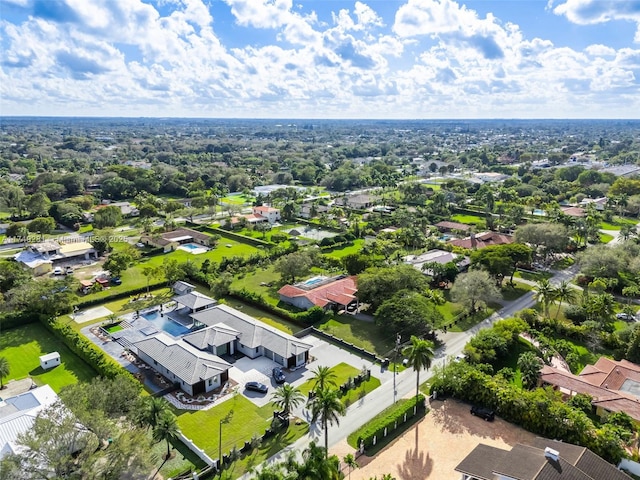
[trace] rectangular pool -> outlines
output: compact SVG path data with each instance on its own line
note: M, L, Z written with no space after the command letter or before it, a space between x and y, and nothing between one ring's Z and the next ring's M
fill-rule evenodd
M166 316L161 316L159 311L154 311L141 314L141 317L156 325L156 326L172 336L178 338L190 332L190 329L178 323L173 321Z

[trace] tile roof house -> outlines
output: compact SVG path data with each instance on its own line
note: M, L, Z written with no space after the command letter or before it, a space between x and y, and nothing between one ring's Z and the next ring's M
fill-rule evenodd
M567 396L572 396L578 393L589 394L592 398L592 404L598 415L603 416L610 412L623 412L640 422L640 366L624 360L616 361L602 357L593 365L587 365L578 376L550 366L544 366L541 372L540 379L541 383L554 386Z
M254 206L252 209L253 216L255 220L257 220L256 216L264 218L271 224L278 222L281 218L279 209L262 205L264 206ZM248 217L245 218L251 223L251 219Z
M590 204L594 205L596 210L600 211L604 210L608 202L608 198L606 197L600 197L595 199L591 198L585 198L580 202L580 206L585 207Z
M630 480L629 476L586 448L567 443L538 437L534 442L534 446L516 444L511 450L507 450L479 443L454 469L462 474L461 480Z
M176 340L163 332L133 343L139 358L151 366L169 380L178 383L181 389L192 395L209 392L223 385L228 379L228 369L232 366L217 355L198 349L181 339Z
M510 235L503 234L491 231L480 233L472 234L468 237L461 239L454 239L447 241L451 245L469 249L479 249L494 245L500 245L513 243L514 237Z
M456 222L448 221L442 221L433 225L438 228L442 233L446 232L457 231L466 232L470 230L471 226L466 224Z
M49 385L45 385L16 396L0 400L0 459L9 454L15 454L20 452L20 448L17 444L17 440L20 435L30 430L34 426L35 419L39 412L55 403L59 398Z
M326 309L334 307L345 307L352 303L357 302L357 276L346 276L342 275L334 278L327 278L319 277L294 285L285 285L278 292L281 301L295 306L302 309L309 309L316 306Z
M208 235L189 228L179 228L169 232L162 233L158 235L153 235L147 234L142 236L140 241L145 244L163 248L165 253L175 250L178 246L189 243L194 243L208 247L211 246L211 236Z
M288 368L295 368L303 365L307 362L309 351L313 345L301 341L296 338L226 305L217 305L213 307L191 315L196 324L204 325L204 328L183 337L184 341L197 348L221 355L226 354L232 354L238 351L251 358L264 356Z
M428 275L433 275L433 271L429 270L423 270L424 265L435 262L436 263L444 265L450 262L454 262L460 271L466 268L470 265L470 261L469 257L455 254L444 250L434 249L419 255L408 255L403 258L404 263L411 265L417 270Z

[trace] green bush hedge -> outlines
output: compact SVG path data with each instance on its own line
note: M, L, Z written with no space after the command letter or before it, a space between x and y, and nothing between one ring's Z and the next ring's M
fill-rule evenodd
M315 306L306 311L296 312L292 312L269 303L265 300L263 296L259 294L243 288L242 289L230 291L229 295L277 315L284 319L303 324L307 326L323 320L325 316L325 312L319 307Z
M100 376L111 379L120 376L127 378L139 387L139 382L126 370L94 344L72 328L70 325L62 323L54 319L49 319L41 318L43 325L62 341L66 346L88 364L93 367Z
M407 415L407 421L415 415L419 415L425 412L425 399L424 395L420 394L417 399L417 408L414 415L414 406L416 406L416 397L406 400L402 400L372 419L360 433L357 439L357 446L364 442L365 449L373 446L374 437L376 437L376 443L380 442L384 436L384 431L386 427L388 436L395 428L400 427L404 422L404 415Z
M138 288L119 292L107 296L88 299L89 300L80 301L75 305L80 309L85 308L110 302L135 295L147 292L147 287L143 286ZM157 283L153 283L149 285L149 291L161 288L166 287L166 282L159 282Z
M254 246L262 246L270 248L270 247L274 246L273 243L259 239L247 236L230 231L219 228L204 226L199 230L207 233L220 235L220 237L226 237L247 244Z
M39 320L39 315L35 313L25 312L10 312L0 316L0 328L5 330L22 326L23 325L36 322Z

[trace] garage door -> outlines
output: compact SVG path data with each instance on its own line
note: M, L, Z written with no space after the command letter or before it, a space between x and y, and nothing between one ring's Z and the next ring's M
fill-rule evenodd
M277 354L274 354L273 360L281 365L287 366L284 363L284 358L281 356Z
M274 356L274 352L265 347L264 350L264 356L269 359L273 360Z

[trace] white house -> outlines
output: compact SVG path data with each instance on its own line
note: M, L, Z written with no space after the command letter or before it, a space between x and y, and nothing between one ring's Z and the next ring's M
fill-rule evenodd
M57 352L53 352L40 356L39 359L41 368L45 370L55 367L61 364L60 354Z
M255 215L259 215L267 219L267 221L271 224L278 222L281 218L279 209L267 206L256 206L252 208L252 213Z
M88 260L92 258L97 258L97 252L91 244L78 237L78 241L72 241L65 243L59 243L55 241L48 241L32 244L14 256L14 259L19 262L25 267L31 270L33 275L40 275L52 270L52 266L55 262L84 260Z

